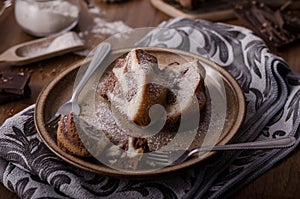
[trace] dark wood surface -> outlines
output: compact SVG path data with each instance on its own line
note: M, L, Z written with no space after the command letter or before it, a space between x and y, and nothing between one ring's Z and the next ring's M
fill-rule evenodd
M300 177L300 150L298 149L282 161L277 164L271 169L248 185L231 197L233 199L246 198L283 199L290 199L299 197ZM82 59L82 57L72 54L69 54L32 64L24 66L0 66L0 72L27 72L31 74L31 79L30 86L32 90L32 94L30 98L6 104L0 105L0 124L13 115L32 104L34 104L40 92L43 88L48 83L57 75L68 67L72 63L77 60ZM130 26L135 28L139 27L156 26L161 22L170 18L170 17L151 6L150 1L146 0L133 0L120 4L114 4L108 5L99 3L95 4L106 11L105 19L109 21L121 20ZM0 17L0 53L15 44L34 39L34 38L28 35L21 30L16 23L13 12L12 6ZM272 51L284 58L293 70L300 72L300 43L280 52ZM19 197L8 190L1 184L0 187L0 199L14 199ZM89 22L87 18L83 17L78 25L77 30L85 24ZM236 20L225 21L225 23L244 25Z

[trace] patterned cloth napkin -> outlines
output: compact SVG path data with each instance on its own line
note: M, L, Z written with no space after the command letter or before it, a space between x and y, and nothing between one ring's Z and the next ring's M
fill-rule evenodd
M0 178L3 184L12 191L17 193L21 198L156 198L224 198L239 190L245 185L269 169L277 162L294 150L299 143L299 132L297 132L300 120L299 114L300 110L299 104L300 98L300 76L293 73L282 59L269 52L262 40L252 34L250 30L240 27L200 20L193 20L181 18L176 18L163 23L159 26L177 29L175 34L166 30L157 29L151 32L141 41L140 45L161 46L180 49L201 54L203 48L208 52L211 59L231 73L236 79L244 91L247 104L247 114L243 126L234 138L233 142L239 142L282 137L293 134L297 139L297 144L293 147L285 149L222 152L211 158L206 164L200 165L187 171L158 179L146 180L133 180L119 179L93 174L74 167L66 163L49 151L38 137L34 124L33 117L34 105L7 120L0 128Z

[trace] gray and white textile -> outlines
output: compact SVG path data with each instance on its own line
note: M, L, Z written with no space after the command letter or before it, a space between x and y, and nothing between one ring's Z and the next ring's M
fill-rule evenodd
M134 180L117 179L93 174L71 166L53 154L40 140L35 129L33 118L34 105L7 120L0 128L0 178L3 184L12 191L17 193L21 198L173 198L224 198L239 190L245 185L269 169L277 162L294 150L299 143L300 83L300 76L292 72L284 61L270 52L261 39L253 35L250 30L240 27L200 20L195 20L180 18L176 18L159 25L162 27L173 28L177 30L176 36L165 31L155 30L142 40L140 44L152 46L160 46L175 48L202 54L204 49L208 52L211 59L224 68L234 76L244 91L247 107L247 114L243 126L234 138L233 142L239 142L282 137L293 134L297 139L297 143L294 147L286 149L220 152L204 165L198 166L184 172L158 179L132 181Z

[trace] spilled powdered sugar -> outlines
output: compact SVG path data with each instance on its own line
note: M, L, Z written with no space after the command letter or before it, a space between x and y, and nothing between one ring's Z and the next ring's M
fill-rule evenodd
M126 32L132 30L132 28L131 28L124 23L125 22L119 21L109 22L99 17L95 17L93 20L94 24L92 28L79 33L79 36L82 37L90 34L93 33L95 37L99 37L102 38L106 36L110 36L115 34L117 33Z
M111 35L122 32L130 31L131 29L129 26L125 25L122 21L108 22L98 17L97 16L94 20L95 25L91 31L93 33L109 35Z
M88 8L89 13L94 14L101 15L105 15L106 13L106 11L104 10L102 10L95 6L92 6Z
M93 5L89 5L88 12L88 13L92 19L92 24L85 28L81 30L78 34L80 38L81 38L86 41L87 50L83 51L76 52L76 54L84 56L88 56L92 49L96 47L96 45L103 41L109 37L118 33L122 32L126 32L132 30L129 26L128 26L122 21L112 21L110 22L105 20L106 11L103 10L98 7Z
M128 26L122 21L117 21L109 22L103 19L103 17L100 17L106 15L106 12L97 7L92 7L90 8L89 9L89 13L94 15L93 22L94 20L94 25L90 31L96 34L111 35L122 32L131 31L129 30L133 29Z

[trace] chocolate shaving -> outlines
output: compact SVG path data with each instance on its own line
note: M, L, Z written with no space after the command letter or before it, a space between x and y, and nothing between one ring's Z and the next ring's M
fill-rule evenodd
M292 11L288 10L290 11L277 11L276 14L278 17L280 23L279 24L282 29L285 29L292 32L296 33L300 32L300 12Z
M279 49L292 43L300 39L300 32L299 34L300 26L300 17L299 11L293 10L287 10L292 6L293 2L287 2L280 8L274 11L267 5L261 2L257 1L250 1L246 0L236 5L234 10L237 17L256 33L259 36L263 39L271 46L277 49Z

